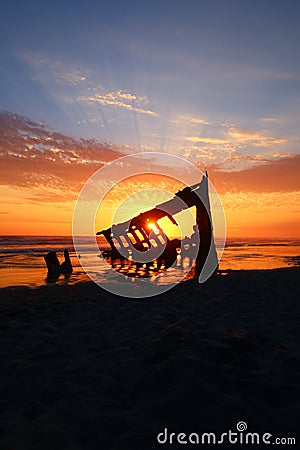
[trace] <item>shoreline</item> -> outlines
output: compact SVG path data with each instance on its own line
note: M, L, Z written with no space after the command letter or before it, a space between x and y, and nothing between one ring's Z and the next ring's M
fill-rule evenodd
M4 277L1 279L5 280L5 274L7 271L10 275L9 279L12 279L12 274L16 274L16 271L23 275L20 283L13 284L13 281L8 282L0 281L0 293L8 290L21 289L23 288L33 290L55 286L70 286L68 287L79 285L83 283L88 283L97 284L90 279L83 269L79 271L75 270L70 276L64 277L62 274L57 281L47 281L47 270L44 268L32 269L29 273L28 269L18 268L1 268L0 273ZM265 269L257 268L259 269L218 269L216 274L212 275L212 279L219 276L232 275L242 273L254 274L257 273L268 273L278 271L284 273L290 271L300 271L300 265L294 265L287 267L280 267ZM182 283L187 281L182 281L178 283ZM31 273L29 277L27 275ZM2 283L6 283L3 286ZM103 282L104 286L105 282Z
M18 236L20 237L1 238L0 267L0 289L7 286L28 285L33 288L47 284L47 271L44 256L51 251L56 251L59 260L63 261L63 250L68 248L74 270L69 280L65 281L61 276L57 284L74 284L87 278L73 247L72 237L46 237ZM231 238L226 243L225 249L219 262L219 270L223 271L234 270L264 270L296 266L300 266L300 241L296 239L279 239L265 238L254 241L249 238L245 239ZM98 270L98 275L104 283L108 275L99 262L99 254L90 254L82 256L82 262L87 263L94 273ZM173 277L175 271L169 275Z

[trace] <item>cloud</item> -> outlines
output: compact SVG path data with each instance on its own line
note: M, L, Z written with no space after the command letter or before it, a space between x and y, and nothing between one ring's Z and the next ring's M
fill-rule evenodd
M99 169L102 165L123 155L122 148L115 148L107 144L101 143L93 139L77 139L52 131L44 125L36 123L24 117L8 113L0 113L0 161L1 167L0 184L15 187L19 189L30 189L33 196L38 196L44 200L63 201L70 198L76 198L83 184L95 170Z
M278 122L281 120L277 118L271 118L265 117L267 118L261 118L260 120L263 122Z
M230 144L235 147L239 147L247 145L251 145L255 147L267 147L271 146L275 144L282 144L287 142L287 138L279 138L270 136L264 132L253 130L245 129L241 129L235 126L229 126L226 124L220 124L215 126L215 131L214 136L206 136L200 135L190 136L186 136L186 141L191 142L197 144L215 144L226 145ZM221 134L223 137L216 137Z
M76 198L82 186L91 175L104 164L124 155L123 147L113 146L90 139L75 139L50 130L44 125L33 122L23 117L3 112L0 116L0 161L1 167L0 184L13 187L31 193L28 197L32 202L35 197L38 201L64 202ZM267 154L238 154L230 141L222 138L207 137L196 143L199 147L192 147L189 154L184 156L199 162L200 169L208 168L211 179L220 193L229 192L254 192L258 194L262 192L292 192L300 190L299 174L300 166L300 155L290 153L274 152ZM238 142L246 143L250 140L265 139L265 134L249 130L242 130L227 126L224 128L224 134L229 131Z
M208 121L202 118L196 116L184 115L179 115L174 119L171 121L176 124L180 123L184 123L184 122L195 125L209 125L213 123Z
M224 139L217 138L213 137L203 137L193 136L190 136L186 137L186 140L190 142L197 143L217 144L224 144L228 143L228 140Z
M72 85L76 85L82 82L87 80L87 75L81 71L80 70L72 69L74 70L65 71L61 71L61 73L57 74L56 81L57 81L64 84Z
M228 172L223 169L226 169L218 164L205 167L209 170L211 180L219 193L232 192L251 192L259 195L264 192L266 193L273 192L281 192L288 193L300 191L300 181L299 177L300 167L300 155L293 154L293 156L289 155L275 160L274 159L264 160L259 157L259 161L264 163L238 171L234 171Z
M98 103L104 106L115 106L140 113L145 114L152 116L158 116L158 114L150 109L146 109L149 100L145 97L139 97L126 91L118 90L119 91L114 91L103 94L96 94L88 96L79 96L77 101L85 102Z
M239 129L236 127L230 127L228 133L228 138L241 144L248 143L256 147L268 147L274 144L281 144L287 142L287 139L283 138L274 138L267 135L262 132L252 130L244 129Z
M271 159L261 154L258 154L254 155L231 155L230 158L226 159L229 161L254 161L269 162L270 160Z
M273 155L272 156L276 158L292 158L296 155L292 153L283 153L279 152L275 152L271 154Z
M243 128L236 124L227 122L215 121L197 116L185 115L177 115L171 122L173 126L170 135L172 136L169 147L171 151L175 149L186 158L192 161L197 161L221 163L226 166L226 170L230 171L236 169L240 170L255 164L263 163L265 159L269 160L274 158L273 154L281 153L286 154L292 150L295 154L291 146L297 139L291 136L281 136L275 135L275 131ZM236 154L235 158L231 157Z
M86 68L85 70L79 69L76 65L58 59L54 59L49 56L42 53L34 52L27 52L20 55L23 61L27 64L34 70L35 76L37 78L42 82L50 81L51 80L61 84L65 84L70 86L74 86L87 80L90 70Z
M229 123L210 122L209 127L204 126L197 130L190 128L187 129L183 137L184 142L181 148L184 156L189 159L194 160L210 161L213 160L224 165L228 171L245 168L247 166L272 159L274 153L276 154L281 152L274 152L275 145L280 149L291 140L291 138L281 137L274 137L267 131L244 129ZM258 149L263 149L263 155L257 154Z

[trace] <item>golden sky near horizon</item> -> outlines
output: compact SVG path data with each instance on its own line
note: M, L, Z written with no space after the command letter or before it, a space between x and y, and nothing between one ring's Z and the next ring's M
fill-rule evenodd
M297 178L294 174L297 162L295 158L290 163L290 170L283 165L288 161L278 161L277 165L272 164L256 167L244 171L222 173L211 169L210 178L220 197L223 205L227 223L227 237L268 237L283 238L288 237L299 238L300 213L299 208L300 190L295 190ZM2 193L0 201L1 220L0 233L14 235L72 235L72 219L77 193L81 187L77 180L73 182L69 180L66 193L58 187L51 190L51 196L47 198L51 189L43 184L37 185L33 189L28 186L2 186ZM174 193L182 185L163 181L157 176L146 175L134 177L126 184L114 188L108 193L97 217L96 228L101 229L109 227L116 210L127 197L138 191L158 188ZM126 220L145 208L151 207L165 199L154 191L154 197L149 199L149 192L145 191L148 197L142 196L143 201L126 210L121 219ZM283 188L274 192L274 176L281 177L277 189Z
M0 218L0 233L14 235L71 235L73 211L80 191L89 178L100 168L132 150L95 141L72 138L49 130L44 126L15 115L2 114L0 123L2 134L0 145L1 174ZM209 178L219 195L223 205L227 223L227 236L232 237L299 237L300 210L299 206L300 194L299 174L300 170L300 154L275 152L276 146L281 144L254 130L238 130L230 126L225 129L223 138L224 142L202 143L204 146L188 155L185 150L177 150L176 155L184 157L198 167L209 172ZM113 215L125 198L145 189L158 188L174 193L182 186L158 175L140 175L126 183L111 190L97 219L96 231L110 226ZM145 198L136 206L136 211L127 209L128 219L138 211L161 202L161 195L156 193L153 199ZM238 147L244 145L249 139L258 151L255 155L239 154ZM136 165L137 173L143 173L145 169L142 160ZM188 117L192 125L196 122L202 126L200 119ZM172 174L172 167L165 166L162 173ZM199 158L208 144L206 157ZM126 178L126 167L118 174ZM228 154L228 147L236 145L235 150ZM215 159L211 158L210 154L217 155ZM178 117L184 122L187 118ZM142 204L147 200L148 204Z

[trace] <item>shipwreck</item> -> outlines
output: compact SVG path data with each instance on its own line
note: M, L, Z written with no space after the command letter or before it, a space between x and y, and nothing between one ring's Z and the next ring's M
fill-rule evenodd
M208 177L207 171L200 182L176 192L170 200L157 205L149 211L143 212L129 220L98 232L97 235L103 235L111 248L102 252L103 256L115 270L130 276L138 277L143 276L151 277L175 264L181 252L181 258L193 255L190 269L186 278L193 278L198 279L209 259L217 269L218 263L214 239L208 188ZM166 217L175 225L177 225L176 216L181 211L192 207L196 208L194 232L190 238L178 239L170 239L159 224L159 220Z

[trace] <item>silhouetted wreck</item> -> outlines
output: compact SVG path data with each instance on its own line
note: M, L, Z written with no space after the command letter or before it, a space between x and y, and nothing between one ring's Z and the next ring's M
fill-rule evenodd
M193 278L198 279L209 255L216 261L215 269L218 265L214 241L208 187L208 177L207 172L200 182L177 192L172 199L158 205L152 209L142 213L128 221L114 225L110 228L97 232L97 235L104 235L111 249L102 252L104 257L116 270L129 276L152 276L172 266L178 258L179 249L181 248L181 260L191 254L195 254L193 264L186 278ZM169 239L159 224L160 219L167 217L174 225L178 225L174 217L180 212L191 207L196 207L196 223L193 234L190 238L178 239ZM151 259L151 250L160 256ZM142 258L146 251L148 256L147 261Z
M44 258L48 269L47 281L53 282L57 281L61 274L68 278L72 274L73 270L68 250L66 249L64 252L64 260L60 265L56 252L54 251L49 252Z

